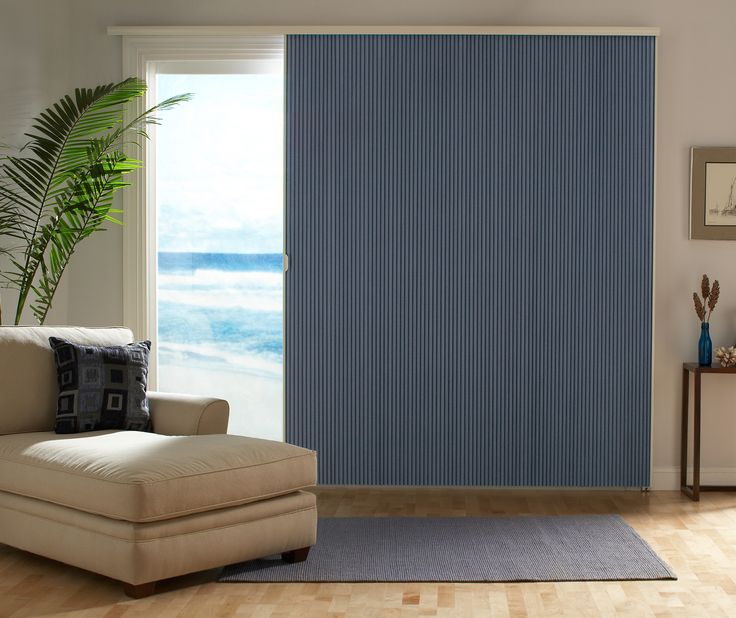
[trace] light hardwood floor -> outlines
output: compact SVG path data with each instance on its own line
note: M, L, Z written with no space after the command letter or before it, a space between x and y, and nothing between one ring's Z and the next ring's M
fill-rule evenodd
M697 504L674 492L545 491L465 489L429 489L319 488L316 492L321 516L486 516L512 514L620 513L678 574L678 581L578 583L472 584L216 584L217 571L210 571L161 582L155 596L135 601L124 596L117 582L68 566L0 545L0 616L214 616L530 616L553 615L579 616L618 615L645 616L736 616L736 494L706 493Z

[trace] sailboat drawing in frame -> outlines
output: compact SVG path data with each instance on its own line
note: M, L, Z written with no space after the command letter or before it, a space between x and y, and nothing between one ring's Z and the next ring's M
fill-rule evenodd
M693 147L691 153L690 239L710 240L736 240L736 147Z
M731 225L736 226L736 163L706 163L706 193L705 197L706 215L705 225Z

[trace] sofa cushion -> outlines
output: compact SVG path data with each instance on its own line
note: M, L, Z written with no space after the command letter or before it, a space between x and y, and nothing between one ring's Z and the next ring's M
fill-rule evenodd
M55 429L56 433L77 433L96 430L117 429L148 431L151 424L146 392L149 356L151 342L147 341L127 344L123 346L107 346L79 345L58 337L50 337L49 342L54 352L59 390Z
M60 337L81 344L108 346L124 345L133 341L132 332L126 328L30 327L2 326L0 330L0 423L0 435L25 432L51 431L54 426L58 390L53 352L48 341L50 336Z
M51 432L40 432L0 436L0 490L40 499L88 512L132 522L156 521L255 501L285 494L313 485L316 481L316 457L313 451L280 442L230 435L168 436L132 431L62 435Z

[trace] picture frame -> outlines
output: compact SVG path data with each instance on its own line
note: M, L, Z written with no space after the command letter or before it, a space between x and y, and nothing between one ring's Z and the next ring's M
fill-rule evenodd
M714 240L736 240L736 147L692 147L691 151L690 214L690 239Z

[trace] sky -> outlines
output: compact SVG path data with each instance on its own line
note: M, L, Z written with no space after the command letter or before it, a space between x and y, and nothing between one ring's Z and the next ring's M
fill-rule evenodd
M187 92L194 93L194 99L161 114L161 126L156 128L156 186L158 251L246 253L282 253L283 246L283 75L279 74L199 75L158 74L157 79L157 96L159 100Z

